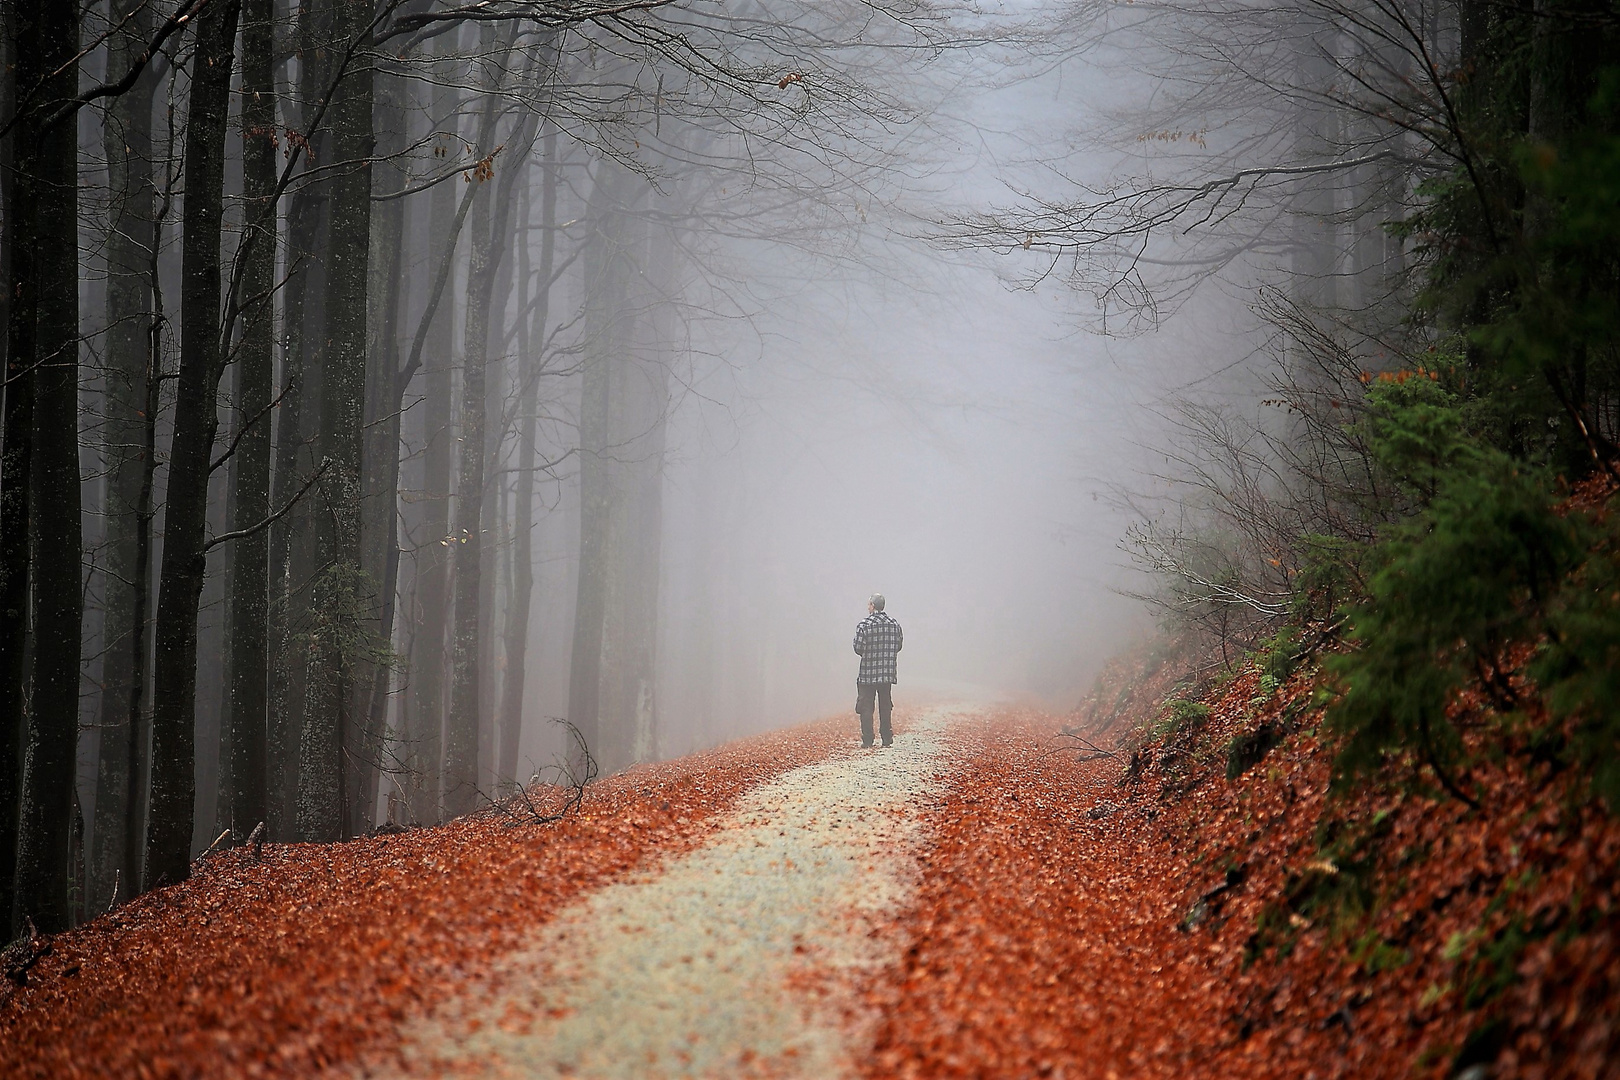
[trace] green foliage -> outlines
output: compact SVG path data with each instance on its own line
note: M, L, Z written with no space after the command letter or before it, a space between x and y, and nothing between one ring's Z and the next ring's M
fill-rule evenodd
M1421 512L1389 530L1374 553L1375 569L1364 601L1352 614L1350 637L1359 648L1329 662L1346 690L1328 716L1331 727L1346 738L1341 764L1352 771L1379 763L1387 750L1414 750L1430 763L1443 783L1452 788L1462 742L1447 707L1466 682L1481 678L1512 708L1512 690L1499 666L1510 643L1533 639L1543 628L1547 601L1579 559L1582 549L1574 524L1555 512L1550 482L1544 474L1466 436L1454 398L1427 379L1416 379L1372 393L1377 409L1372 445L1381 465L1420 501Z
M1280 687L1292 675L1296 661L1295 651L1298 647L1298 630L1291 626L1285 626L1270 638L1263 642L1256 651L1256 657L1263 679L1269 679L1274 689Z
M1294 578L1294 600L1291 621L1298 625L1331 620L1342 606L1363 594L1366 584L1363 566L1367 551L1365 544L1342 537L1313 533L1299 537L1300 567Z
M1198 730L1206 724L1211 713L1211 708L1205 704L1186 699L1177 699L1168 703L1164 715L1155 729L1155 737L1171 737Z
M1488 451L1470 434L1460 396L1441 382L1441 371L1425 367L1372 381L1367 394L1368 415L1361 423L1370 452L1386 483L1404 498L1421 507L1434 499L1445 479L1480 468Z
M1612 810L1620 808L1620 540L1613 519L1589 526L1590 546L1588 558L1572 573L1549 607L1548 643L1530 667L1530 673L1543 690L1547 707L1555 720L1572 724L1576 757L1590 776L1593 790Z
M1377 975L1403 966L1413 958L1410 950L1395 945L1387 941L1374 930L1369 930L1353 943L1350 951L1352 960L1361 966L1370 975Z
M1281 734L1272 724L1264 723L1252 731L1235 735L1227 745L1225 777L1229 781L1234 781L1256 765L1281 741Z
M1345 691L1329 713L1329 725L1346 739L1339 764L1349 774L1379 764L1390 751L1414 753L1430 764L1443 784L1459 795L1454 775L1465 763L1453 705L1459 691L1470 682L1482 688L1504 730L1522 725L1523 693L1504 668L1507 650L1515 644L1545 642L1529 670L1556 721L1573 724L1576 749L1600 796L1620 806L1620 674L1620 541L1612 527L1560 510L1554 485L1548 474L1468 435L1456 397L1429 379L1375 386L1371 444L1382 467L1421 509L1411 518L1389 529L1368 557L1373 569L1364 601L1351 610L1349 638L1359 647L1328 662ZM1550 752L1557 740L1545 732L1531 732L1532 751Z
M1395 231L1417 242L1429 270L1418 312L1451 334L1460 355L1459 378L1477 435L1519 458L1544 460L1568 476L1585 474L1614 449L1596 426L1596 404L1620 391L1620 68L1594 69L1559 88L1574 96L1560 103L1559 137L1550 141L1525 132L1525 119L1531 108L1531 65L1524 50L1531 28L1508 29L1525 14L1506 15L1478 62L1493 77L1470 80L1460 93L1459 168L1420 187L1423 208Z

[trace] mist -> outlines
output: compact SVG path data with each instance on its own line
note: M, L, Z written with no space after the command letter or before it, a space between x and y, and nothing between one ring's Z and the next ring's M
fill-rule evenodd
M82 829L90 901L188 873L189 859L223 835L330 841L391 825L428 825L491 805L536 777L618 770L853 709L854 627L875 591L907 630L898 700L1016 702L1072 709L1103 664L1155 626L1129 530L1180 502L1173 440L1187 400L1249 402L1268 338L1248 293L1282 265L1264 239L1281 196L1223 211L1217 230L1183 230L1150 185L1121 203L1110 184L1194 183L1253 152L1273 115L1193 79L1197 37L1171 17L1073 7L668 6L613 14L565 5L543 20L517 7L490 22L449 7L299 9L246 0L207 6L200 28L139 3L122 23L97 9L56 28L105 87L57 115L23 109L29 148L69 130L81 196L13 249L68 252L74 311L16 308L40 356L79 353L73 384L5 428L14 450L74 412L79 484L32 485L7 528L31 539L10 582L80 579L85 587L8 638L15 688L79 718L50 758Z

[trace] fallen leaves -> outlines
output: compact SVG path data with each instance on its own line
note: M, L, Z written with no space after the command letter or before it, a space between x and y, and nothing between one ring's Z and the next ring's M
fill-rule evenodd
M874 1077L1106 1076L1111 1067L1133 1076L1201 1074L1213 1048L1198 1041L1197 1016L1231 1006L1208 977L1206 954L1173 928L1185 865L1172 853L1161 851L1138 818L1099 821L1086 815L1111 787L1118 765L1090 762L1080 765L1047 751L1057 723L1033 713L1014 711L961 733L965 761L945 796L924 817L934 839L914 904L898 926L911 940L900 964L867 991L868 1002L884 1014L867 1074Z
M516 827L485 814L434 828L331 845L265 845L258 861L242 848L211 856L191 881L151 893L83 927L53 938L31 965L25 985L0 987L0 1075L8 1077L209 1077L305 1075L348 1063L391 1061L393 1031L401 1019L454 995L572 898L659 858L691 849L743 790L790 769L819 759L851 736L847 722L824 722L622 774L591 787L582 814L552 825Z
M1309 672L1269 695L1251 668L1211 693L1209 723L1190 735L1161 734L1131 748L1130 761L1063 756L1060 720L1016 710L963 733L965 764L924 820L934 837L913 904L894 929L908 944L901 961L866 990L867 1002L883 1014L870 1077L1441 1077L1469 1063L1497 1061L1500 1076L1595 1078L1620 1076L1620 824L1570 795L1573 776L1509 761L1475 769L1484 815L1428 786L1387 778L1330 799L1331 748L1315 733ZM1265 723L1287 733L1249 772L1227 782L1223 749ZM1097 720L1123 720L1127 701L1156 702L1138 680L1154 672L1121 671L1130 681L1091 706ZM1139 731L1157 719L1152 706L1134 709Z

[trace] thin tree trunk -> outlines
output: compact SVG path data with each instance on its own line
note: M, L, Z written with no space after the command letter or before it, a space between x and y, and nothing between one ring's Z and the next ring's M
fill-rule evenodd
M512 188L534 139L534 115L524 115L507 148L509 156L500 163L499 193L481 190L474 205L472 248L468 274L462 394L461 456L457 488L457 501L450 709L446 728L445 805L452 817L470 812L477 805L480 719L480 599L482 595L483 530L482 509L485 482L486 372L489 315L495 278L508 241ZM488 154L494 147L495 101L493 95L487 100L479 152Z
M610 769L618 766L617 732L604 722L602 692L605 644L608 631L610 578L616 561L615 528L619 496L609 451L617 436L614 386L621 342L627 254L623 249L622 197L630 180L626 169L606 157L598 162L586 216L590 232L584 267L586 356L583 363L579 439L580 461L580 541L574 633L570 671L568 720L578 729L597 762Z
M100 720L102 739L97 778L90 899L99 911L112 901L115 880L123 897L131 896L138 882L126 874L125 817L134 763L132 729L137 722L129 707L135 655L144 635L133 619L139 596L148 586L145 575L137 572L147 390L148 332L152 302L149 272L156 197L152 165L152 106L156 80L146 71L130 92L112 101L104 134L113 217L107 239L108 278L107 293L105 458L107 471L105 570L107 579ZM109 70L127 70L152 33L151 5L143 0L114 0L112 17L115 27L109 42Z
M625 646L623 650L625 711L630 727L630 759L637 762L656 760L660 754L656 692L657 630L661 564L663 511L662 501L671 356L669 351L675 338L670 297L675 285L675 242L668 229L653 233L643 248L647 253L647 266L639 279L647 291L641 306L647 308L647 354L638 366L634 383L637 409L632 413L637 450L629 467L634 479L630 489L630 523L626 531Z
M362 519L363 555L366 574L379 583L378 612L374 633L379 644L392 644L399 563L398 528L400 461L399 447L402 393L398 326L403 288L404 200L396 199L380 204L372 220L372 275L370 355L373 370L368 378ZM380 72L376 77L375 122L379 168L373 177L377 194L392 194L404 189L406 172L392 159L406 148L405 88L398 76ZM385 740L392 666L388 663L374 663L368 672L369 684L363 716L368 747L359 804L370 814L375 812L380 771L376 764ZM350 831L365 827L356 820Z
M549 315L549 284L554 269L556 200L556 133L548 132L544 140L544 164L541 193L541 247L536 287L542 291L535 298L532 322L521 329L519 378L522 382L520 397L520 434L514 519L515 525L512 580L505 647L506 665L502 693L498 774L503 781L521 785L517 764L521 736L531 602L534 582L532 541L535 452L539 375L545 357L532 354L534 349L543 348Z
M301 759L300 742L308 650L297 642L306 622L309 543L313 512L310 499L303 501L270 530L268 789L267 826L270 837L283 842L297 838L297 805ZM309 301L326 185L307 181L299 186L290 201L287 225L286 270L283 290L282 403L278 411L271 503L284 507L314 469L307 432L319 410L318 336ZM298 127L309 133L316 101L325 86L328 53L320 33L319 18L327 13L307 4L301 9L298 45L300 82L283 97L290 113L295 99L302 104ZM324 130L312 133L316 160L324 160L328 148Z
M146 709L149 662L149 616L152 580L154 524L156 513L157 429L163 371L163 330L166 324L160 260L163 227L172 206L174 179L172 170L166 180L162 200L151 222L147 272L152 308L146 328L145 402L142 419L139 492L136 507L136 553L133 576L132 633L129 644L130 671L126 728L129 781L125 790L122 879L129 897L145 890L145 831L150 781L151 727ZM169 156L172 160L173 128L170 124Z
M239 0L225 0L205 6L198 20L186 143L186 196L183 214L181 325L181 355L170 457L156 639L151 791L147 833L147 877L153 886L183 880L189 875L195 791L195 699L198 606L206 568L205 539L208 479L217 425L216 397L221 370L219 323L221 291L220 249L224 147Z
M417 823L434 824L441 820L442 750L444 735L448 581L451 556L448 542L452 444L452 369L453 303L446 300L429 323L423 368L426 441L424 452L423 533L427 546L419 552L417 599L418 627L411 667L414 702L413 725L406 733L412 819ZM456 194L451 184L440 184L430 192L429 272L434 273L453 253L452 224L456 215ZM430 110L435 124L453 124L460 98L449 82L447 70L436 80ZM453 35L438 38L441 49L454 50Z
M15 913L30 916L42 932L56 932L70 925L69 866L74 805L82 619L82 547L78 429L78 336L77 125L64 121L45 131L21 131L17 183L34 188L26 242L32 245L33 297L19 314L34 317L33 447L29 490L33 620L30 691L17 851ZM47 104L77 93L78 13L75 5L46 2L18 14L32 21L33 41L19 40L18 62L45 79L40 98Z
M311 675L300 751L299 826L306 840L339 840L358 815L359 781L367 750L355 703L356 641L368 628L364 611L375 599L376 582L367 581L360 561L361 432L364 414L370 233L372 68L359 53L339 83L332 104L333 158L349 164L332 180L326 290L327 354L324 360L320 436L323 475L320 482L315 531L318 571L311 604L320 621L313 653L320 672ZM334 40L346 44L365 32L370 4L341 0L334 9Z
M273 194L277 179L276 102L273 74L273 6L270 0L242 0L242 73L243 187L245 220L254 237L239 256L247 260L240 283L244 314L237 360L239 434L233 466L231 529L246 529L270 516L271 406L273 395L274 284L277 220ZM267 819L269 536L262 531L233 542L229 633L228 762L222 773L225 778L222 816L240 837Z
M467 275L462 374L460 445L454 534L453 617L451 644L451 691L446 726L444 777L446 813L455 818L477 807L480 709L480 611L483 540L482 506L484 493L487 323L490 304L490 186L482 177L472 181L480 185L472 208L470 257ZM477 154L492 152L496 103L493 78L488 82ZM492 34L485 33L485 42L492 43Z

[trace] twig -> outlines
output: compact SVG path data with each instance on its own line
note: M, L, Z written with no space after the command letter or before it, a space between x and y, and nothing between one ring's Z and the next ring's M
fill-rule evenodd
M560 806L555 811L538 805L531 795L528 787L520 786L512 795L501 801L486 799L490 808L508 818L510 825L536 825L553 824L578 811L582 804L586 786L599 776L597 763L590 752L584 736L575 725L564 719L554 718L555 722L563 724L568 730L572 742L580 757L582 767L577 773L572 763L565 760L554 766L567 782L567 792ZM530 786L537 786L541 781L538 775L531 780ZM552 788L561 788L563 784L556 784Z
M323 460L298 492L291 496L281 508L262 520L250 526L220 534L206 541L203 547L204 553L222 544L251 536L272 526L285 517L322 476L330 464L330 460Z
M18 938L0 952L0 964L7 979L18 986L26 985L28 972L41 957L50 954L52 947L49 937L41 935L30 916L24 915L28 933L26 938Z
M199 863L211 855L221 842L231 835L232 829L226 828L207 849L192 862Z
M40 122L39 130L47 131L75 115L83 107L101 98L120 96L134 86L143 71L159 53L165 41L174 34L182 30L206 0L185 0L165 21L140 55L133 60L129 68L119 80L99 85L61 103ZM29 89L22 103L0 129L0 139L11 133L21 120L30 113L46 106L28 104L38 90L37 86Z

